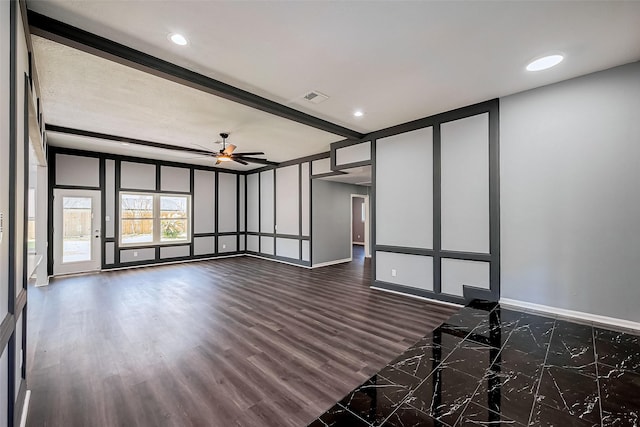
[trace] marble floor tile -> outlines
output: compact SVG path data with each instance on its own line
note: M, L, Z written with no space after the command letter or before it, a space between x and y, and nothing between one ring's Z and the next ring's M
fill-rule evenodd
M470 375L445 366L446 367L439 368L429 377L407 398L406 403L414 407L436 419L443 422L448 425L454 425L464 409L471 400L478 385L478 379Z
M312 426L440 426L444 427L505 425L522 426L640 426L640 333L622 332L500 307L492 303L478 303L462 309L432 333L424 337L313 423Z
M583 375L572 370L555 367L545 367L536 398L537 401L546 405L562 411L587 422L595 424L601 424L600 403L600 398L597 381L595 377Z
M414 377L403 372L390 367L385 367L380 374L375 375L347 395L339 404L367 422L375 425L381 423L399 407L403 401L409 394L413 388L417 387L420 381Z

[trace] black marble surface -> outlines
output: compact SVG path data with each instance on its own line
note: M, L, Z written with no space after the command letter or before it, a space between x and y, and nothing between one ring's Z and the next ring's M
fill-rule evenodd
M496 304L478 301L465 307L344 398L309 426L378 426L393 427L431 426L454 427L465 425L562 426L640 426L640 334L625 333L503 308Z

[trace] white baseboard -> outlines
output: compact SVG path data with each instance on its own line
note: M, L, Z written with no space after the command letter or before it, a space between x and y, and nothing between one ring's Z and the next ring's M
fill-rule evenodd
M383 288L373 286L369 288L372 289L384 292L390 293L407 297L426 301L460 308L464 306L461 304L453 303L446 301L439 300L411 294Z
M22 411L20 423L20 427L25 427L28 414L29 403L30 403L31 390L27 390L25 394L25 397Z
M324 267L332 265L344 263L353 261L352 260L352 258L347 258L343 259L325 262L323 263L313 264L311 268L315 268Z
M354 245L358 245L363 246L366 244L363 242L352 241L353 246Z
M608 326L614 326L627 329L640 330L640 323L632 321L594 314L544 305L506 298L501 298L499 302L501 306L505 307L520 308L544 314L572 319L577 319Z
M248 253L244 255L246 256L264 260L276 262L285 264L298 267L309 269L313 268L311 267L294 263L282 260L281 259L271 258L270 258Z

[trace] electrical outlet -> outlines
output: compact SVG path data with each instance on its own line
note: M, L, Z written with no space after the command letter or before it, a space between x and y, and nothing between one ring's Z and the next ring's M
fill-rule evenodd
M391 269L391 275L392 277L396 277L397 276L397 272L396 269Z
M138 252L136 251L134 251L133 254L134 257L137 257L138 256Z

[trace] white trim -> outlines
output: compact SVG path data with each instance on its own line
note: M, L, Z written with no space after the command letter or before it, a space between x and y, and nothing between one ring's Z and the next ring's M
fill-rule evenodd
M382 288L374 286L371 286L370 289L386 292L394 294L408 297L427 301L440 304L451 306L458 308L462 308L464 306L461 304L453 303L445 301L430 298L411 294L392 290Z
M298 264L286 261L274 258L263 257L263 256L252 254L246 253L248 254L243 254L246 256L264 260L272 261L281 263L293 266L309 269L314 268L307 266Z
M20 423L20 427L25 427L28 414L29 403L30 403L31 390L26 390L26 392L22 411Z
M364 242L358 242L354 241L353 240L352 245L358 245L363 246L365 245Z
M345 258L345 259L330 261L322 263L314 264L310 267L313 268L324 267L343 263L350 262L353 260L350 258Z
M640 330L640 323L632 321L605 316L578 311L560 308L523 301L506 298L500 298L500 305L505 307L520 308L541 313L549 314L565 318L585 320L596 324L607 325L611 325L627 329Z

